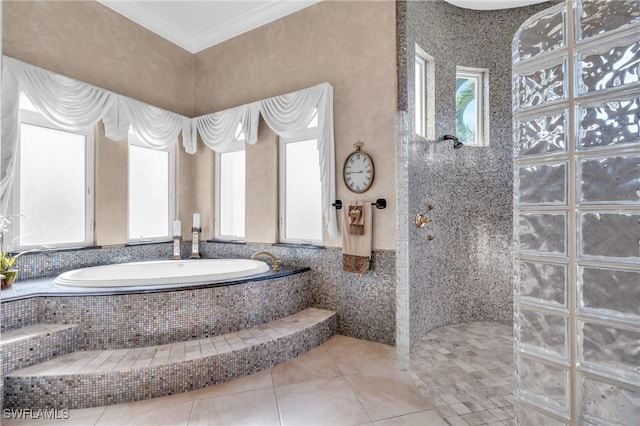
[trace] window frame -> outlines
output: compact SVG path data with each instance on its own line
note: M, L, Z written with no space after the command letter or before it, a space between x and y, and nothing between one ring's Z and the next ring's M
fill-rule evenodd
M126 238L127 244L164 242L171 241L173 232L173 220L175 216L176 172L176 142L164 148L152 148L144 145L130 128L128 135L127 146L127 219ZM131 216L130 196L131 184L130 145L148 149L168 152L168 166L169 170L168 189L168 202L167 235L163 236L151 237L130 238Z
M477 101L476 104L476 115L475 119L476 131L476 137L474 142L460 140L465 146L474 147L489 146L489 84L488 69L476 68L460 66L456 66L456 79L461 78L471 79L475 81L475 93ZM456 135L457 137L457 121L456 124Z
M95 214L94 210L95 184L94 178L95 174L95 130L93 126L77 130L69 130L57 125L28 105L26 109L21 106L19 112L19 128L23 124L84 136L85 140L85 190L84 215L85 219L84 234L84 240L57 243L37 244L20 244L21 223L20 202L20 195L21 189L20 178L22 147L22 140L19 132L15 155L14 174L9 205L10 215L14 224L7 234L5 250L12 250L19 251L36 249L62 249L88 247L93 245L95 240ZM24 95L22 93L21 102Z
M221 192L221 179L220 175L221 169L221 158L223 154L242 151L245 153L245 194L244 192L245 200L245 216L246 214L246 146L243 144L235 149L230 150L226 150L223 152L215 152L214 165L215 174L214 177L214 230L215 228L214 236L215 240L237 242L246 242L246 215L245 218L244 236L230 235L225 235L221 234L220 215L221 211L220 208L221 204L220 200Z
M279 206L278 223L279 227L278 238L278 243L316 246L323 246L325 222L324 224L324 217L320 213L321 221L321 236L319 240L313 240L290 238L286 238L286 219L285 215L286 209L286 195L285 191L286 185L286 152L285 145L292 143L301 142L309 140L315 140L317 145L317 141L319 137L319 127L309 127L298 132L293 136L288 138L280 137L278 142L279 172ZM317 195L321 198L321 193Z

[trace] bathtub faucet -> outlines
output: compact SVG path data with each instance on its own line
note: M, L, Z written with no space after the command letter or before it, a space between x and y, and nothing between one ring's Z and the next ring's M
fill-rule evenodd
M256 251L251 257L251 259L257 259L257 257L262 256L266 256L270 258L273 264L273 270L274 272L278 272L280 268L281 262L281 260L274 256L274 255L267 251Z

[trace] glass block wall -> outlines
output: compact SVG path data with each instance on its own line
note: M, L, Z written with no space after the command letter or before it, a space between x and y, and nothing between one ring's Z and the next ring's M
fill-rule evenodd
M640 2L636 0L568 0L528 19L516 33L513 42L514 171L515 315L515 368L516 422L521 425L637 425L640 418L640 214Z

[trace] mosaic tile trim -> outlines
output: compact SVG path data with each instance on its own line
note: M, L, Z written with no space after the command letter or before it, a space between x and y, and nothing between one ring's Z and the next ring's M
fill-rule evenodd
M311 286L311 271L294 275L256 282L249 282L237 285L158 293L84 296L44 296L23 300L2 302L2 316L10 319L15 324L26 323L19 316L25 314L29 322L33 320L33 312L37 310L37 322L47 323L78 324L78 348L84 350L130 348L170 343L180 341L210 337L266 323L295 313L312 306Z
M41 363L62 355L77 351L78 326L74 325L40 324L2 333L0 345L2 356L2 376L4 377L7 373Z
M215 354L203 354L199 357L174 361L141 367L133 367L82 374L37 375L29 376L16 371L5 379L5 408L28 408L35 409L58 408L84 408L129 402L191 391L252 374L302 354L330 339L336 333L336 313L312 308L305 311L254 329L247 332L262 332L262 337L243 338L244 346L234 349L230 347ZM238 336L225 337L228 343L234 341ZM37 366L30 369L37 371ZM194 342L184 342L188 345Z

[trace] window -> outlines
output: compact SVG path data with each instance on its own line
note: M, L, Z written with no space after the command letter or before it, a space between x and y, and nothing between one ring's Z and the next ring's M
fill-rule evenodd
M173 146L163 150L149 148L142 145L134 134L129 133L129 154L128 183L129 187L128 202L128 239L133 242L150 241L165 241L170 238L170 221L173 216L174 171Z
M487 103L488 99L487 90L488 85L486 80L487 70L459 67L457 67L456 78L456 132L458 139L468 145L484 146L488 138L488 118L486 115L488 111L488 107Z
M216 239L229 240L244 240L245 236L245 151L243 146L240 150L228 152L216 153L215 160L216 177L215 182L215 211L216 223L215 230Z
M15 249L86 246L93 243L93 129L89 128L79 131L68 131L51 123L35 110L25 95L21 94L20 101L20 135L17 154L12 207L15 217L11 249Z
M320 175L319 155L317 147L317 121L313 120L309 127L292 138L280 138L279 148L280 162L280 242L314 244L322 244L321 180Z
M425 127L426 129L426 89L425 85L426 79L426 63L424 59L417 54L415 57L415 133L425 138L426 134Z

